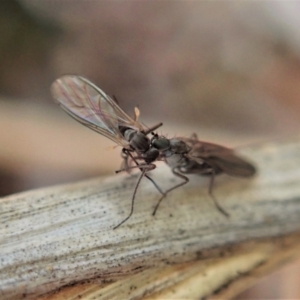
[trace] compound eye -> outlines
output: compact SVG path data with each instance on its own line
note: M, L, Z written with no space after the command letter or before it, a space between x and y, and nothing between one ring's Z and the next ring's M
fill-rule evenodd
M160 137L156 139L155 138L153 142L152 141L152 146L159 150L161 150L161 151L169 149L170 145L170 141L169 140L165 138Z

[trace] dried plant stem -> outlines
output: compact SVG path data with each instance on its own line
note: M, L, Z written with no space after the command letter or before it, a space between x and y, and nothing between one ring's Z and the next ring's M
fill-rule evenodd
M189 184L169 194L162 203L154 218L151 214L159 195L149 180L143 180L137 194L135 210L132 217L118 229L112 230L129 212L131 195L137 178L124 175L95 179L79 183L30 191L0 199L1 224L0 261L0 299L19 299L25 296L32 298L76 282L91 282L95 284L87 286L85 299L97 295L97 299L117 299L168 298L231 297L252 281L246 276L252 272L264 273L283 261L294 256L299 249L300 219L300 137L283 141L271 142L245 149L241 153L254 162L260 173L253 179L242 179L223 176L216 179L215 195L229 213L231 218L226 218L216 210L208 195L208 178L191 175ZM159 166L153 173L153 177L165 190L177 182L167 167ZM82 293L86 287L82 284L76 293ZM54 299L63 299L57 294Z

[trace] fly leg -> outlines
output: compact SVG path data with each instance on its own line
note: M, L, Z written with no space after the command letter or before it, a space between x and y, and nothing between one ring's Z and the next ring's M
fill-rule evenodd
M208 171L212 173L211 174L208 191L209 195L213 201L213 202L215 206L221 213L227 217L230 217L230 214L219 204L217 200L213 194L213 188L215 175L215 171L212 167L210 170L208 169L203 170L206 174ZM160 204L167 194L173 190L179 187L184 185L189 182L189 179L187 177L180 173L176 172L176 169L179 170L176 168L175 167L172 171L174 175L183 179L185 181L181 183L176 185L173 187L167 190L164 194L159 200L153 212L153 215L155 215L158 208Z
M222 207L218 202L214 195L213 194L213 188L215 175L215 171L212 167L211 174L211 175L210 179L208 192L210 196L213 201L215 206L221 213L227 217L230 217L230 214L225 210Z
M162 197L159 199L157 204L156 205L152 214L153 216L155 215L158 208L163 199L165 198L168 193L177 188L184 185L189 182L189 179L185 176L180 173L176 172L177 168L176 167L172 169L173 174L178 177L182 178L184 181L174 186L163 193Z
M133 167L138 167L141 171L142 172L139 177L135 187L131 202L131 209L129 215L117 225L112 229L115 229L119 227L124 223L132 216L134 209L134 203L137 190L140 183L142 179L146 172L151 170L155 169L156 165L152 164L147 164L149 165L141 165L135 166Z
M122 159L123 157L123 161L122 161L120 169L122 170L126 170L129 174L129 171L127 171L129 166L129 160L128 162L129 155L126 149L124 148L123 147L121 154Z
M131 170L137 168L140 164L137 162L136 157L133 156L130 150L123 148L121 153L121 157L123 158L120 169L115 171L115 173L119 173L125 171L129 174L130 174ZM132 166L132 162L133 162L137 165ZM141 171L143 170L141 169L140 169Z
M157 184L149 175L145 174L145 177L152 182L152 183L159 192L164 196L165 196L165 194Z
M123 149L122 154L122 156L124 160L121 167L121 169L116 171L116 173L118 173L122 171L127 171L129 174L131 170L135 168L138 168L140 165L135 158L131 153L131 152L126 149ZM150 180L157 190L163 195L165 194L162 190L157 184L150 176L145 173L144 176L149 180ZM132 160L137 165L135 166L129 166L128 159L129 155L130 156ZM149 171L154 169L155 168L149 170ZM122 168L122 165L123 166L125 167ZM141 169L140 169L141 171L143 170ZM152 163L151 165L153 165Z

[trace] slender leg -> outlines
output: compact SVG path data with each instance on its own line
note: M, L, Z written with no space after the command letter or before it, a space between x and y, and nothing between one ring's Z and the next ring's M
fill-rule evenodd
M124 158L123 166L124 164L124 168L120 168L122 169L116 171L116 173L120 173L119 172L131 170L135 168L139 168L139 166L145 166L138 163L135 158L129 151L125 149L123 153L127 155L122 157ZM149 175L145 174L144 175L145 177L152 182L152 183L161 194L164 195L164 193L160 187L157 184ZM128 157L129 155L134 162L135 162L136 166L132 166L130 167L128 163ZM154 166L154 167L148 170L149 171L154 169L156 166L154 164L150 164ZM140 170L142 171L141 167Z
M123 162L122 160L121 166L119 170L115 171L115 173L117 173L125 171L129 174L130 174L132 169L137 168L138 164L134 156L132 154L130 150L123 148L121 154L122 159L123 157ZM132 167L131 165L133 161L136 165L137 166ZM131 160L128 159L131 158Z
M211 173L210 180L209 184L208 193L218 211L222 213L224 216L229 217L230 217L230 214L223 208L222 207L218 202L216 198L213 194L213 190L215 175L215 170L212 166L209 168L204 169L197 174L201 175L201 173L206 173L210 172Z
M129 166L126 168L115 171L115 173L119 173L121 172L130 170L138 168L142 171L144 169L145 169L146 166L150 166L147 164L140 164L133 166ZM150 164L152 165L156 167L154 164Z
M145 175L144 175L147 179L151 181L152 183L161 194L164 195L164 192L162 190L157 184L150 176L145 173ZM136 160L136 158L132 156L131 152L130 155L132 159L136 164L137 166L140 165Z
M176 171L177 168L173 168L172 171L174 175L183 179L184 181L174 186L166 191L165 192L160 199L159 199L157 204L156 205L152 214L153 216L155 215L158 208L163 199L165 198L168 193L177 188L184 185L188 182L189 182L189 179L185 176L177 172Z
M152 170L156 167L154 164L149 164L151 165L139 165L140 168L142 173L140 175L136 185L134 191L132 198L131 205L131 210L129 214L126 218L113 228L114 229L115 229L119 227L129 219L133 213L134 209L134 202L137 190L140 183L142 179L146 172Z
M208 191L210 196L214 203L214 204L219 211L224 215L227 217L230 217L230 214L225 210L222 207L218 202L214 195L213 194L212 190L213 190L214 179L215 177L215 173L214 169L212 169L211 174L209 186L209 190Z
M211 175L209 185L209 189L208 191L209 195L213 201L213 202L215 206L221 213L227 217L230 217L230 214L219 204L212 191L213 189L214 180L215 176L215 172L213 168L209 169L202 170L205 172L203 173L207 173L209 170L211 173ZM172 171L174 175L184 179L184 182L178 184L171 188L166 191L165 192L159 200L153 212L153 215L155 215L158 208L163 199L165 198L168 193L177 188L184 185L189 182L189 179L187 177L180 173L176 172L176 168L175 167Z
M129 155L127 154L126 149L123 148L121 154L122 159L123 157L123 161L122 161L120 169L123 170L123 169L126 170L129 166L128 159Z
M123 148L121 155L123 158L125 162L125 164L124 162L125 167L120 169L114 172L117 173L122 172L124 171L129 172L129 170L131 170L135 168L140 168L138 167L142 165L138 163L136 159L128 149L125 149ZM129 166L128 159L129 156L136 165L134 166ZM143 170L141 169L140 169L141 171Z
M159 192L163 195L165 195L165 194L157 184L149 175L145 174L145 177L152 182L152 183Z

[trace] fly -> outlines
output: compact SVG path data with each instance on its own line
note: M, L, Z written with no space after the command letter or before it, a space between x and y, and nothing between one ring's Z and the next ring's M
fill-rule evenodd
M160 158L164 160L171 168L174 175L184 180L182 182L176 185L166 191L159 200L153 212L154 216L161 202L169 192L189 182L189 178L184 175L187 174L193 174L205 176L210 176L209 189L209 193L217 209L223 214L229 218L229 214L221 206L212 193L215 176L221 173L225 173L232 176L241 177L252 177L256 172L254 166L242 158L235 154L234 150L220 145L204 142L199 140L196 134L192 134L190 138L179 137L166 140L155 134L153 134L152 142L151 146L158 149L163 148L165 149L161 153Z
M117 103L100 89L88 80L82 77L73 75L66 75L56 80L51 87L52 96L60 106L73 118L85 126L103 135L122 147L123 167L116 172L129 171L135 168L140 169L141 173L136 184L131 201L131 211L126 218L113 228L116 229L130 218L133 213L135 196L139 185L144 176L151 181L162 195L154 209L153 214L154 216L161 202L169 192L186 184L189 180L186 174L192 174L210 176L209 193L217 209L227 217L230 216L218 203L212 192L215 176L221 173L239 177L252 177L256 171L250 163L236 155L234 150L218 145L198 140L197 134L193 134L190 138L176 138L168 139L153 132L162 125L162 122L150 128L146 128L138 121L139 110L135 108L135 117L131 118L119 107ZM160 187L145 173L156 168L154 161L164 160L171 168L174 175L184 180L163 193ZM152 132L152 138L147 137ZM132 161L135 165L131 166Z
M135 108L135 117L132 118L128 115L119 107L117 103L99 88L88 80L82 77L73 75L66 75L54 81L51 87L51 92L53 97L66 113L85 126L97 132L110 139L122 147L123 166L122 170L128 171L134 168L140 168L141 174L136 184L132 198L131 211L127 217L114 228L115 229L129 219L133 212L134 201L137 190L143 176L149 179L155 186L161 194L164 194L152 178L145 173L156 168L156 165L152 163L159 158L160 152L160 148L151 146L151 141L147 135L163 125L160 123L150 128L145 128L138 120L139 114L139 110ZM137 165L132 167L128 165L132 161Z

